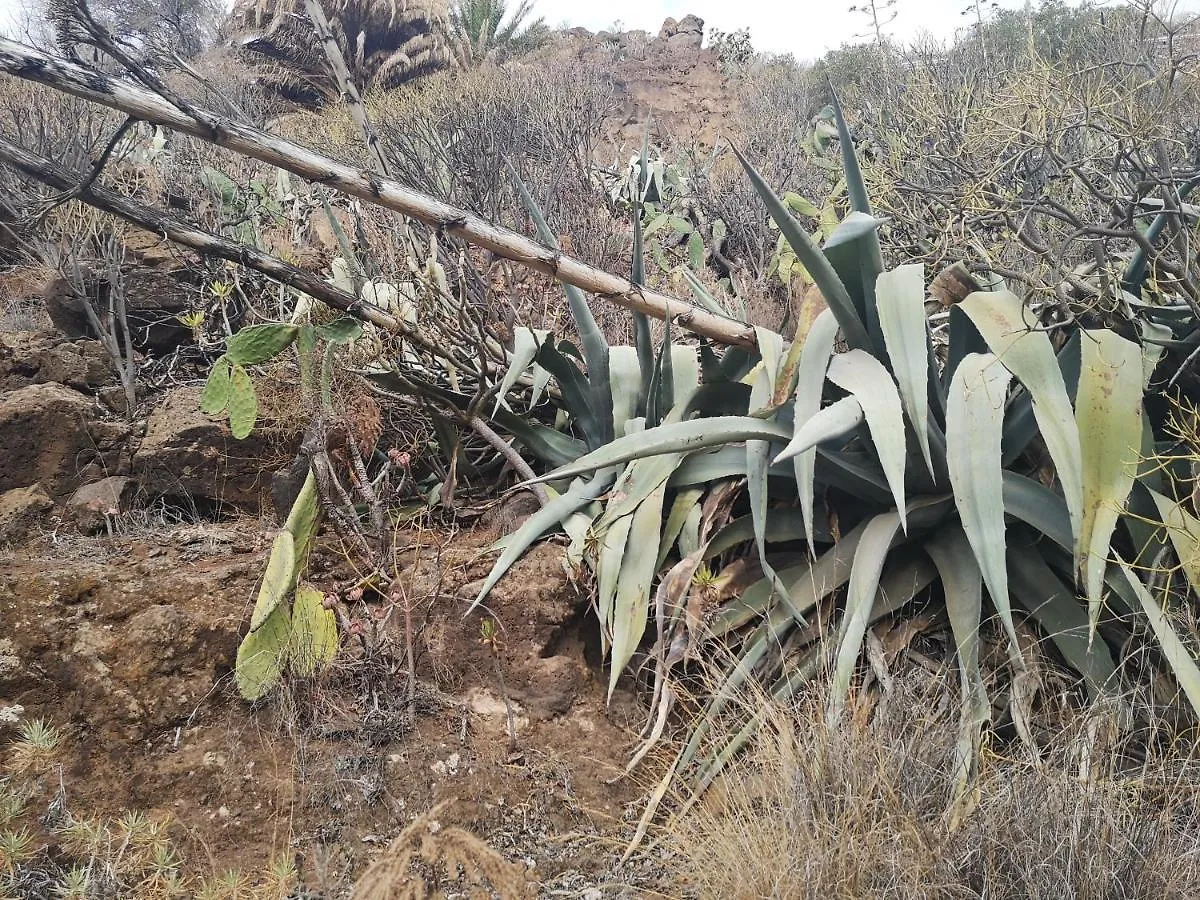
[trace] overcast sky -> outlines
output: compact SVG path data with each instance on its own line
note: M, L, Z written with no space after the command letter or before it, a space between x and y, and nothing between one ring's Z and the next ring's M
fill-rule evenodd
M681 18L690 12L700 16L707 26L729 31L748 26L754 48L774 52L791 52L801 59L812 59L841 44L857 41L869 25L864 17L847 9L855 0L741 0L733 4L725 0L608 0L602 3L582 3L577 0L535 0L535 13L544 16L550 25L582 26L594 31L609 29L618 20L624 29L642 29L655 34L667 16ZM896 40L908 41L924 32L945 40L970 21L961 13L969 0L895 0L896 19L886 29ZM23 0L0 0L0 30L11 27ZM1176 0L1182 9L1200 9L1200 0ZM1001 0L1001 6L1022 7L1025 0Z

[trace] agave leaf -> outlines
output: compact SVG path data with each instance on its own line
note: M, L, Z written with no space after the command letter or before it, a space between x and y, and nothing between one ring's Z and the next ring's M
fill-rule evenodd
M1142 355L1140 346L1108 330L1088 330L1084 336L1076 412L1082 464L1083 518L1076 545L1082 547L1081 576L1086 588L1091 626L1094 633L1102 605L1102 585L1112 536L1133 485L1142 439Z
M1130 260L1122 279L1122 290L1140 298L1143 285L1149 270L1149 258L1143 245L1139 245ZM1165 211L1156 216L1148 227L1144 236L1150 246L1155 245L1163 230L1176 218L1174 213ZM1180 185L1177 194L1180 203L1196 188L1200 186L1200 175Z
M853 299L876 349L883 348L876 299L876 284L878 276L884 271L879 247L878 230L883 221L861 211L852 211L834 230L825 243L823 253L839 276L849 295Z
M233 363L240 365L252 365L266 362L278 355L294 341L299 332L299 326L291 324L269 323L245 327L232 336L227 343L226 354Z
M613 613L610 681L608 695L610 701L618 679L639 645L646 628L652 584L655 575L665 487L661 485L632 513L629 536L618 579Z
M563 288L576 332L580 339L591 388L591 406L602 428L597 436L601 443L607 443L614 435L609 433L605 423L611 419L609 406L611 402L608 390L609 372L609 346L589 307L582 291L571 285L564 284ZM506 162L518 188L522 202L534 223L540 240L556 253L560 248L557 238L546 222L541 211L511 164Z
M836 93L831 90L831 104L839 141L847 194L852 210L869 215L871 211L868 194L857 158L848 126L844 118Z
M712 313L726 317L730 317L728 312L716 299L699 280L695 274L685 266L681 270L698 305Z
M514 347L510 356L509 365L503 377L497 393L496 408L508 405L505 398L517 381L533 364L541 346L546 340L549 333L548 329L532 329L525 326L517 326L513 332ZM547 371L538 366L543 371Z
M772 581L774 589L790 603L786 587L778 578L766 555L765 528L767 506L769 497L767 472L770 464L771 444L769 440L748 440L745 447L747 487L754 530L755 546L764 575ZM778 333L762 327L756 327L757 343L762 359L751 386L750 411L755 412L769 407L774 396L774 390L783 351L783 339Z
M630 513L643 504L647 497L664 484L683 459L683 454L661 454L632 461L622 472L612 490L605 511L596 526L598 531L605 529L615 520Z
M1062 485L1076 542L1075 557L1079 562L1082 552L1081 534L1083 502L1079 434L1061 370L1046 332L1036 329L1036 321L1019 297L1007 291L974 292L957 306L966 313L987 342L990 349L1021 383L1032 397L1034 414Z
M260 699L281 680L289 646L291 627L291 614L287 604L280 604L261 624L258 629L247 634L238 647L234 674L237 686L243 698L252 701Z
M743 448L735 445L721 447L717 449L696 452L689 454L676 470L669 481L669 487L682 487L694 485L703 485L728 478L744 476L746 471L746 456Z
M608 445L592 451L571 464L540 477L536 481L557 480L661 453L684 453L743 440L772 440L783 442L790 437L789 430L773 422L753 417L720 416L681 422L669 422L652 429L618 438Z
M903 526L907 531L904 476L907 456L905 431L901 401L895 383L885 367L873 356L862 350L853 350L832 357L827 375L830 381L852 394L861 406Z
M1003 503L1005 512L1033 527L1036 533L1045 536L1070 553L1074 545L1068 512L1063 498L1039 482L1011 471L1004 471L1002 478Z
M660 542L656 569L661 569L675 543L679 537L687 520L693 509L698 507L707 489L691 487L678 492L671 506Z
M943 530L925 544L925 550L937 567L944 591L946 606L956 646L962 697L959 741L956 748L955 781L956 796L960 796L973 772L978 755L983 724L990 718L990 707L980 668L979 633L981 618L982 576L963 529L956 525Z
M773 507L767 511L764 533L766 543L782 543L805 539L807 535L806 524L801 510L790 507ZM754 538L753 518L744 516L730 522L715 533L706 546L705 559L711 559L740 544ZM832 538L827 528L822 527L815 537L823 543L832 543Z
M1009 403L1005 427L1003 460L1006 467L1019 458L1039 432L1039 425L1035 415L1032 400L1028 391L1020 389ZM1069 397L1074 400L1080 375L1081 353L1081 330L1076 330L1070 336L1057 355L1059 366Z
M832 310L826 309L816 318L804 344L797 371L794 412L794 429L797 434L819 412L827 369L832 354L838 326ZM817 452L815 447L796 453L793 463L800 503L804 516L810 549L813 550L813 528L814 482Z
M1149 491L1158 513L1184 573L1193 590L1200 591L1200 520L1184 509L1182 505L1158 492Z
M531 515L513 536L510 542L493 567L468 611L468 615L480 604L509 569L537 539L550 529L561 525L568 517L600 496L612 482L615 473L608 470L600 470L587 483L579 479L565 492Z
M960 362L967 354L988 352L988 345L968 315L957 304L951 307L949 314L949 334L946 365L942 375L943 393L950 383Z
M338 649L338 638L335 612L324 607L324 594L311 585L302 584L297 587L292 616L292 625L289 643L288 656L291 670L301 677L311 677L328 666L333 661Z
M231 380L231 363L227 356L223 355L215 361L207 379L202 394L200 407L203 412L209 415L219 415L225 411L229 404L232 391Z
M963 529L978 562L992 600L1008 633L1012 651L1019 657L1020 651L1011 611L1006 568L1003 475L1000 461L1005 398L1011 375L992 354L971 354L962 361L951 383L947 403L947 444L949 477Z
M851 395L837 401L808 418L804 424L798 427L792 439L773 461L777 464L804 453L812 452L815 459L816 449L819 444L844 436L855 430L864 420L864 411L857 397ZM812 482L810 478L809 503L811 507L811 488Z
M1093 701L1116 683L1116 666L1106 642L1092 640L1088 612L1078 601L1074 591L1061 581L1031 542L1023 539L1009 548L1009 570L1014 590L1013 595L1031 614L1069 663L1083 678Z
M922 264L901 266L878 276L876 288L876 296L880 326L902 399L930 474L934 472L929 443L928 411L929 389L929 367L927 326L924 308L925 293Z
M789 245L814 280L837 320L850 348L869 349L872 345L868 332L847 289L830 262L809 236L806 230L789 212L784 204L736 148L735 152L747 173L756 191L764 202L772 218L780 228Z
M1183 690L1195 712L1200 715L1200 672L1193 654L1179 637L1162 608L1125 562L1118 557L1117 561L1131 588L1138 599L1162 650L1163 655L1175 679Z
M561 393L564 406L578 425L589 448L603 446L601 439L604 434L603 423L597 415L592 403L593 395L588 379L564 350L569 346L563 341L556 347L550 337L538 350L536 361L543 366L553 375Z
M890 511L874 517L866 524L853 559L846 602L846 608L839 630L838 646L827 720L832 727L839 720L849 693L851 679L870 618L873 604L884 566L901 524L900 512Z
M1168 326L1144 319L1139 322L1142 337L1143 371L1143 391L1149 389L1151 380L1165 349L1164 344L1172 338L1174 331Z
M597 594L597 613L603 639L606 647L611 647L612 643L615 600L617 587L633 518L630 514L612 522L602 534L596 560Z
M629 346L616 346L609 349L610 387L612 415L612 424L614 437L624 436L627 422L636 416L641 400L642 377L636 349Z
M292 591L297 580L295 541L292 533L285 528L276 535L265 571L251 619L250 632L258 630L271 615L284 601Z
M677 344L672 347L671 356L673 395L672 408L685 408L691 402L698 392L700 377L700 362L697 347Z
M664 320L664 336L655 360L654 368L646 397L646 427L653 427L662 423L672 406L675 392L674 386L673 358L670 319Z

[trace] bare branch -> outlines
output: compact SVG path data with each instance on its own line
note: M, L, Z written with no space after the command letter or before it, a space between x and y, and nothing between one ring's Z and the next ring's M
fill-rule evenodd
M174 129L285 170L311 182L323 184L365 201L407 215L463 240L621 306L661 319L670 318L677 326L721 343L750 347L755 345L754 330L745 324L710 312L683 301L632 283L627 279L602 271L582 261L551 250L526 237L490 223L476 215L407 188L393 180L356 170L291 142L244 125L225 121L203 109L195 117L165 101L162 97L143 88L83 66L61 60L8 39L0 38L0 71L118 110L149 122Z

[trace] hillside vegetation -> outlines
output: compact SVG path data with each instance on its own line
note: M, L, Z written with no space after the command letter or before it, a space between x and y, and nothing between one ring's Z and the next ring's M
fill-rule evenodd
M750 35L668 18L659 33L551 31L528 2L240 4L218 25L209 9L173 9L175 38L129 10L55 0L40 27L0 44L0 526L12 575L0 600L0 728L8 731L0 793L0 896L480 896L1195 897L1200 887L1193 846L1200 681L1200 466L1200 24L1145 3L983 9L951 44L890 42L885 4L872 4L870 39L808 64L755 52ZM146 767L172 778L180 753L213 774L176 804L138 786L131 813L114 796ZM229 798L235 758L254 806Z

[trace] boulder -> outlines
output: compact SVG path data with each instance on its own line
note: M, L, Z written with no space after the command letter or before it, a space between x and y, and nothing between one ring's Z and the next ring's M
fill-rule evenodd
M121 468L122 452L128 439L128 429L120 423L102 419L94 401L76 390L61 384L47 383L30 385L0 395L0 460L0 491L41 483L52 498L66 498L81 484L80 472L93 461L104 471L116 472Z
M700 50L703 42L704 21L695 15L688 15L678 21L672 18L666 19L658 35L658 40L664 42L671 50Z
M107 517L116 515L127 510L137 490L137 481L129 476L110 476L93 483L84 485L78 488L67 503L67 509L82 532L98 532L105 527Z
M233 438L225 422L208 416L200 410L201 386L188 386L172 392L150 413L145 435L134 457L133 468L143 489L150 495L192 499L208 506L227 504L257 513L270 498L272 461L293 455L294 447L274 449L268 441L257 434L240 441Z
M89 394L112 382L115 377L109 358L99 343L93 340L62 341L60 336L48 334L23 334L12 336L7 340L0 336L0 392L14 390L34 384L56 382Z
M20 538L40 517L55 505L52 500L40 483L26 487L11 489L0 494L0 541L8 541Z
M152 355L162 355L192 340L192 330L180 322L179 317L190 310L195 288L184 281L181 274L139 267L124 275L125 302L128 322L136 348ZM44 284L41 292L47 314L56 327L69 338L94 337L95 333L87 314L83 297L63 278L55 277ZM102 322L107 316L110 287L107 282L98 278L90 278L85 292Z

